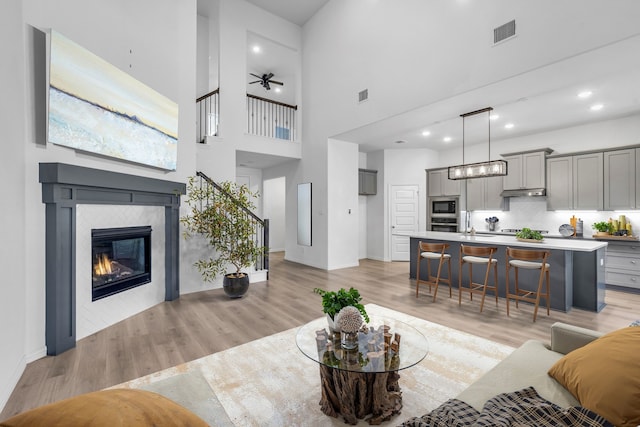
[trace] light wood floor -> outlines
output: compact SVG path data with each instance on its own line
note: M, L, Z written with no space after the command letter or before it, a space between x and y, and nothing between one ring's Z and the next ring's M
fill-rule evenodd
M448 298L448 289L441 287L435 304L422 285L420 297L415 298L415 284L408 277L409 264L402 262L388 263L363 259L358 267L329 271L316 269L284 260L282 252L271 256L270 281L252 285L247 295L243 299L232 300L226 297L222 289L184 295L177 301L163 303L79 341L77 347L58 356L44 358L29 364L0 416L0 420L38 406L82 393L101 389L300 325L322 315L320 296L312 292L314 287L334 290L353 286L363 294L363 303L374 303L515 347L532 338L548 341L549 326L557 320L602 331L608 331L625 326L639 317L640 294L606 290L606 306L599 314L576 309L566 313L552 311L548 318L542 309L536 322L532 323L532 307L523 303L517 311L512 305L511 317L507 317L504 298L497 308L492 299L487 299L483 313L479 313L479 299L470 302L467 297L459 307L455 288L452 300Z

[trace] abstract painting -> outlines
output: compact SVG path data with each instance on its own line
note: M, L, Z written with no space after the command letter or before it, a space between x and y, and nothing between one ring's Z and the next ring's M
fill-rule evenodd
M52 31L51 38L49 92L49 108L48 137L50 142L80 150L174 171L177 163L178 108L177 104L59 33Z

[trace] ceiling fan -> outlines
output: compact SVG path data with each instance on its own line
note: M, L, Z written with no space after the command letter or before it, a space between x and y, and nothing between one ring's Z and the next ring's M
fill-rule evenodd
M282 86L285 84L279 81L271 80L273 78L274 74L272 73L264 74L261 76L251 73L250 74L250 75L260 80L249 82L249 84L260 83L262 87L263 87L267 90L270 90L270 84L274 84Z

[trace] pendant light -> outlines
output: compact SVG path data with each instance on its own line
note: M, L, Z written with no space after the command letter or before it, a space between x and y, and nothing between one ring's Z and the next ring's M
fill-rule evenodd
M463 121L462 156L462 165L452 166L448 168L448 179L453 180L457 180L496 176L503 176L507 175L507 162L504 160L491 160L490 135L491 135L490 128L490 113L493 109L491 106L486 108L467 113L461 114ZM465 164L464 154L465 142L465 118L471 116L487 112L488 120L488 160L484 162Z

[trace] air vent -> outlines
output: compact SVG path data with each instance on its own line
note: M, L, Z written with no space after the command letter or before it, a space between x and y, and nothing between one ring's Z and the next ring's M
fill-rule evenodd
M362 102L367 100L368 98L368 89L364 89L358 93L358 102Z
M515 19L494 29L494 44L498 43L511 37L515 36Z

